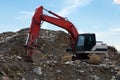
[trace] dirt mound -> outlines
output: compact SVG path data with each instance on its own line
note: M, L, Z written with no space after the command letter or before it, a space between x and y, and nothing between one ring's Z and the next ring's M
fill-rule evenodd
M108 48L109 50L105 59L101 63L96 65L88 63L88 61L82 61L78 60L74 61L71 61L72 54L67 54L66 50L67 48L70 44L69 35L66 33L62 31L44 30L43 28L40 33L41 36L38 39L38 46L35 50L35 52L33 56L31 57L35 59L34 63L24 61L24 57L26 53L26 50L24 46L26 39L28 31L27 27L26 29L23 29L15 33L11 32L1 33L0 36L0 80L114 80L114 78L119 78L119 71L120 67L119 58L120 57L118 53L117 55L117 50L113 47L109 46Z

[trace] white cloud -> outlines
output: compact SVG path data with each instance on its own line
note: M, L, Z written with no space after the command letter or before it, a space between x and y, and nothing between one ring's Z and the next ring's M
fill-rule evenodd
M57 13L60 14L62 16L67 16L68 15L75 10L81 6L83 6L88 4L93 0L66 0L65 3L67 6L66 6L59 12Z
M113 3L118 4L120 4L120 0L113 0Z
M31 20L32 16L33 16L34 12L30 11L20 11L18 17L17 15L16 19L21 20Z
M118 28L111 28L110 30L115 32L119 32L120 34L120 27L116 27Z
M60 9L62 10L57 13L60 14L62 16L66 16L81 6L84 6L90 3L92 0L65 0L65 2L64 0L62 4L63 4L67 5L62 9ZM34 12L35 11L20 11L18 17L15 19L22 19L26 20L31 18L33 16Z
M62 9L60 9L62 10L57 13L60 14L62 16L67 16L68 15L78 8L80 7L78 6L83 6L88 4L93 0L65 0L65 2L64 0L62 4L65 4L67 6ZM19 15L15 18L18 20L26 21L30 22L34 13L34 11L21 11L17 14ZM43 26L46 26L44 27L49 28L49 25L45 23Z
M86 5L90 3L92 0L66 0L61 4L67 5L62 9L60 9L62 10L58 12L59 15L65 17L69 15L71 13L78 8L80 8L81 5L81 7ZM44 23L43 26L43 28L56 30L60 30L65 31L64 29L58 27L54 27L54 26L47 23ZM50 26L51 26L51 27L50 28Z

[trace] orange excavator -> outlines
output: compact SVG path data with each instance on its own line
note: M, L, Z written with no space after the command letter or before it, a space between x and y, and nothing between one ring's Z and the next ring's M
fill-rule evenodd
M55 13L44 8L42 7L44 6L41 6L37 8L33 17L32 18L32 22L30 28L30 32L29 30L28 36L26 42L27 52L28 56L30 56L31 57L34 52L34 50L32 49L35 44L37 44L36 40L39 36L40 29L41 27L41 23L44 21L52 24L62 28L66 30L67 30L70 35L71 43L71 48L67 49L67 51L72 51L74 53L74 57L73 58L79 57L78 56L79 54L83 54L98 53L106 53L107 49L107 45L100 41L99 40L99 44L96 40L95 34L94 33L90 33L78 34L78 32L76 28L72 23L72 22L69 21L63 17L62 17ZM54 16L50 16L43 14L43 10L44 10L53 15Z

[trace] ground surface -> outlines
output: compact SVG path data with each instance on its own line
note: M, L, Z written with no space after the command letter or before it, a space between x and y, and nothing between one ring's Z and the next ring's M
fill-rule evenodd
M65 34L67 33L61 31L41 30L40 35L41 35L38 39L38 47L35 48L35 53L32 57L32 58L34 62L29 62L25 61L25 58L26 50L24 46L26 38L28 31L28 29L23 29L19 31L14 33L15 32L9 32L1 33L0 36L0 80L119 80L120 68L120 57L115 48L113 47L109 47L108 54L106 54L106 57L98 64L91 64L90 61L80 61L82 60L71 61L71 58L72 54L66 52L66 48L68 47L70 42L69 39L68 34Z

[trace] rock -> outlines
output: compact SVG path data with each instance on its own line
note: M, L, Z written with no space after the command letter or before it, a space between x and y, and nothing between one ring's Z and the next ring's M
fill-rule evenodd
M17 56L16 56L20 61L22 58L23 57Z
M79 60L75 60L73 63L76 65L80 65L81 63L81 61Z
M62 58L62 62L71 61L73 55L71 54L65 54Z
M116 77L114 76L112 76L111 80L116 80Z
M94 64L98 64L100 61L100 56L95 54L91 54L90 56L89 54L89 59L90 63Z
M64 63L67 65L70 64L68 65L73 65L73 61L68 61Z
M2 55L0 55L0 61L6 62L5 61L4 56Z
M94 76L90 76L90 80L100 80L100 78L96 75L92 75Z
M60 74L62 71L60 70L56 70L56 72Z
M78 70L78 72L82 75L84 75L85 71L83 70Z
M115 77L119 80L120 80L120 71L119 69Z
M47 55L37 50L35 51L34 52L32 56L32 59L35 64L40 64L40 62L45 61L45 60L47 57Z
M1 71L0 70L0 75L6 76L5 72Z
M41 67L34 67L32 71L34 73L38 75L41 75L42 73Z
M106 69L111 67L107 64L100 64L98 65L102 68L105 68Z
M94 71L92 67L90 67L89 71L92 73Z
M119 70L119 67L115 66L117 67L113 68L117 71Z
M2 80L10 80L9 77L5 76L4 77L3 75Z
M27 80L24 78L22 78L22 80Z
M0 41L0 43L3 43L8 41L13 38L17 36L19 34L13 34L15 35L5 37L4 39Z

